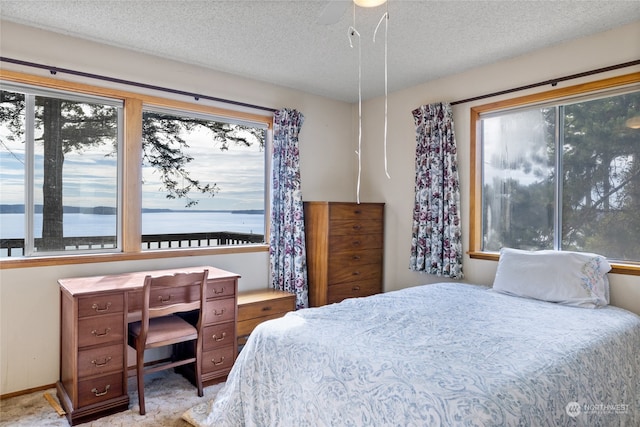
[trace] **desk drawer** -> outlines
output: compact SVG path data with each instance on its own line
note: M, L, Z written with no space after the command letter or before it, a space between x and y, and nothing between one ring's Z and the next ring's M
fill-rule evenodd
M122 371L124 367L124 345L120 343L112 345L79 351L78 360L78 375L80 378L117 371Z
M156 288L151 289L149 301L149 306L153 308L160 307L182 303L199 302L200 298L200 290L199 286L190 286L190 287Z
M121 313L99 316L89 317L78 320L78 347L84 347L94 345L107 344L117 342L123 342L124 338L124 315Z
M235 326L234 322L228 322L226 323L203 327L203 350L206 351L225 346L232 345L235 338Z
M78 382L78 406L80 407L101 402L121 396L123 393L123 373L121 372L99 377L98 377Z
M199 286L191 286L188 288L184 287L180 288L152 288L149 301L150 307L160 307L178 303L191 302L195 302L199 301L200 295L200 290ZM139 312L142 310L143 291L132 291L128 293L128 313Z
M216 371L229 370L233 365L235 360L234 355L235 346L229 346L218 349L203 352L202 363L202 373L204 374Z
M81 318L91 316L123 312L124 308L124 295L121 293L117 294L103 294L80 298L78 300L78 317Z
M227 299L211 300L207 300L205 307L204 324L211 324L235 320L236 306L236 298L225 298Z
M236 283L236 279L229 279L223 280L207 281L207 285L206 296L207 299L214 298L220 298L232 296L235 294Z

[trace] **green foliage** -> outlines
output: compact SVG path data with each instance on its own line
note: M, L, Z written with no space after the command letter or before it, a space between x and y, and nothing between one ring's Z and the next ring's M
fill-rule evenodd
M257 144L264 149L265 130L240 125L189 117L146 111L143 115L143 163L150 165L158 172L166 193L166 197L170 199L185 199L185 206L190 207L197 204L197 200L191 199L190 194L195 191L212 197L220 190L216 183L203 184L197 179L192 177L188 169L188 165L193 159L185 153L185 148L189 147L188 143L183 137L186 133L199 129L207 129L213 145L217 145L222 152L228 150L229 144L242 145L249 147Z

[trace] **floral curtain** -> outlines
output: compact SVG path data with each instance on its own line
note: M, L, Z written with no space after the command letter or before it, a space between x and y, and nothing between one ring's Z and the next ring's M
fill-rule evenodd
M308 291L304 224L303 205L301 193L299 162L298 135L305 117L296 110L282 109L274 113L274 124L272 174L271 204L270 252L271 284L273 288L296 293L296 308L303 308L308 306Z
M410 269L440 276L458 279L463 278L462 259L461 226L459 207L459 181L457 163L457 153L451 107L448 103L436 103L428 105L424 105L413 111L414 120L416 128L415 191L410 262Z

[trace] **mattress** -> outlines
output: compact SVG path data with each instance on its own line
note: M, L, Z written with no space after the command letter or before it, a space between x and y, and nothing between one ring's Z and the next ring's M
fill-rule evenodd
M259 325L251 335L215 400L188 411L184 419L197 426L621 426L640 426L640 317L622 309L610 306L596 309L579 308L502 294L482 286L456 283L440 283L414 287L364 298L349 299L337 304L297 311Z

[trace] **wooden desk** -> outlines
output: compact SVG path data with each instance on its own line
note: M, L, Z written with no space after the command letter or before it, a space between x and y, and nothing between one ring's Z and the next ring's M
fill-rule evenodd
M193 272L208 269L207 294L203 344L202 375L203 383L207 385L224 379L233 365L237 352L235 329L237 317L237 282L239 275L208 266L201 266L177 269L148 271L102 276L62 279L58 280L61 292L61 334L60 379L57 384L57 394L71 425L92 420L106 415L128 409L129 401L127 390L127 353L128 323L140 319L143 283L146 275L157 276L182 272ZM185 299L199 299L199 289L197 285Z

